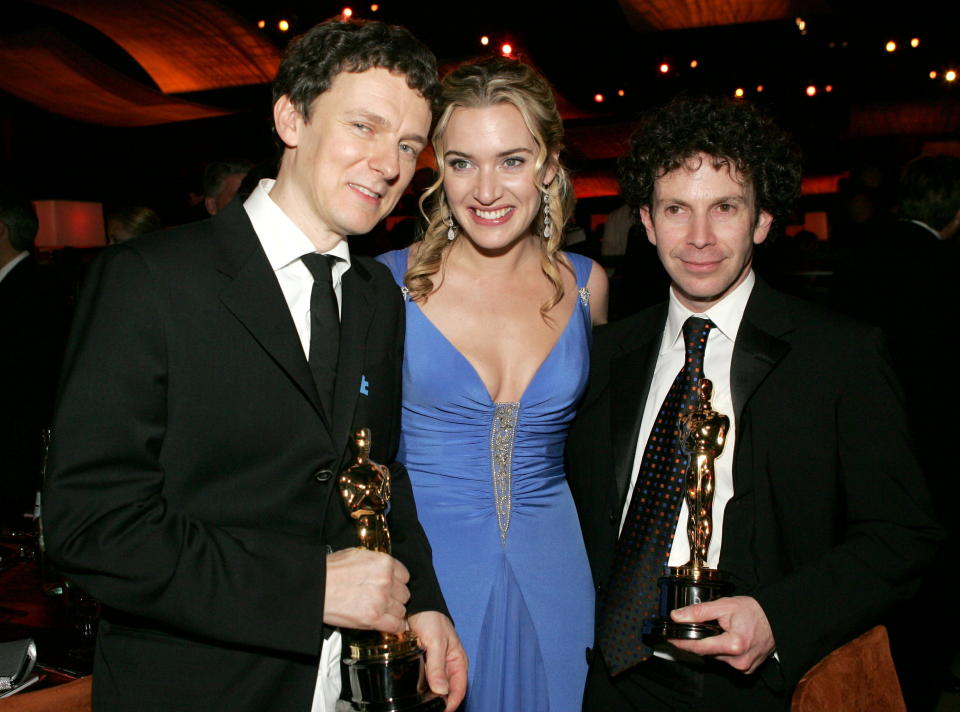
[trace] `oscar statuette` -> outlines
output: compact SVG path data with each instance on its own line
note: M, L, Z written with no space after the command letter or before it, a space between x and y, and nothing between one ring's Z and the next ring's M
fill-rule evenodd
M424 653L416 636L410 630L398 635L373 631L344 631L344 645L349 647L349 654L342 658L349 681L349 699L340 699L337 704L337 712L431 712L445 709L445 701L429 691L424 672ZM351 445L354 457L349 466L342 471L338 480L340 495L349 515L356 523L359 546L366 549L391 554L391 542L386 517L390 496L390 472L388 468L369 460L371 440L370 429L363 428L355 431Z
M693 623L675 623L669 613L675 609L731 595L733 588L728 578L723 572L706 566L713 525L712 509L715 481L715 461L723 451L730 420L727 416L713 410L711 405L712 385L710 380L702 378L699 385L699 404L693 411L680 416L681 449L687 457L685 480L685 498L688 508L687 532L690 548L690 560L682 566L666 568L665 575L657 580L660 590L658 618L644 622L644 634L656 639L701 639L720 634L723 630L716 621Z

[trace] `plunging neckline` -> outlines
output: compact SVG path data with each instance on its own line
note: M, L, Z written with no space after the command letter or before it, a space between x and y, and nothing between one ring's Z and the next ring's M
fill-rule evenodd
M528 391L556 350L557 346L566 334L580 307L579 294L574 300L574 306L563 328L547 353L522 391L518 400L514 401L495 401L491 395L489 389L472 362L455 345L422 309L417 302L410 300L420 315L451 349L455 353L466 363L473 375L479 383L484 394L491 405L516 404L521 404Z

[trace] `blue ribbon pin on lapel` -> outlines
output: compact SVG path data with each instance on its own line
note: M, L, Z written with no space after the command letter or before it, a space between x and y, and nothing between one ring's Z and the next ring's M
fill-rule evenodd
M361 377L360 389L359 390L361 394L365 395L369 395L368 388L369 390L369 383L364 374Z

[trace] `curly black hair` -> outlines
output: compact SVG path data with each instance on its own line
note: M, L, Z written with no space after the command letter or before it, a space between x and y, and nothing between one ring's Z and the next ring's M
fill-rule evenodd
M318 96L329 89L335 77L343 71L359 73L374 68L384 68L396 73L405 75L407 85L428 100L432 106L439 92L436 56L405 28L374 21L353 20L348 22L328 21L318 24L291 42L285 52L272 87L274 102L286 95L304 118L309 121L309 108Z
M656 179L674 171L700 152L714 158L716 167L725 162L733 166L752 186L758 211L765 211L779 221L787 217L799 193L801 173L800 155L791 140L773 121L747 102L708 97L681 97L644 115L630 141L630 150L619 162L621 191L626 202L635 208L652 206Z

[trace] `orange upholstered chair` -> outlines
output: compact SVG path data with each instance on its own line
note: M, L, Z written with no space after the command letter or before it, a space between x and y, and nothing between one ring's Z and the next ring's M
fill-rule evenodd
M89 675L63 684L32 692L26 692L4 699L0 699L0 712L91 712L92 706L92 679Z
M798 684L792 699L791 712L907 712L890 652L888 635L884 626L877 626L850 642L833 651L808 671Z

